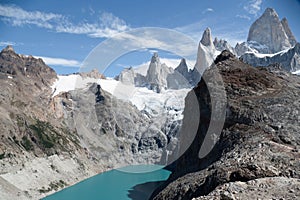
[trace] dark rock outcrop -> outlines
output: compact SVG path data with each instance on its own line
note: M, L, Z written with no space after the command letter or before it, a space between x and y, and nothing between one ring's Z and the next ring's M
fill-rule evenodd
M21 80L25 78L23 77L29 77L32 82L36 81L37 82L41 82L40 86L42 87L46 87L50 85L54 82L57 77L55 71L44 63L42 59L37 59L31 56L26 56L20 55L15 53L13 47L11 46L7 46L7 47L3 49L0 53L0 73L4 75L5 74L13 76L17 76L17 80Z
M37 59L31 56L27 56L16 54L10 45L1 51L0 56L0 81L1 85L0 102L0 125L2 137L0 151L6 153L17 154L23 151L33 152L37 156L51 155L57 152L71 152L77 150L78 141L75 141L74 131L63 125L63 121L57 120L51 100L52 89L50 87L57 78L55 71L45 64L42 59ZM64 138L65 144L62 141Z
M227 97L225 122L218 140L212 150L203 158L199 158L199 151L209 128L208 125L211 120L215 120L212 114L212 101L219 93L210 93L208 89L213 82L201 80L198 85L189 94L195 93L198 100L200 112L200 118L198 130L193 142L186 152L168 168L173 169L173 173L164 187L157 190L153 195L153 199L177 199L186 200L198 197L202 199L206 195L219 199L229 199L233 195L240 196L235 193L237 189L223 191L231 184L248 183L252 181L263 184L272 181L273 189L265 192L264 197L277 198L283 191L278 189L277 193L271 194L275 187L279 188L286 183L291 185L283 187L291 188L291 194L285 191L285 197L294 197L299 198L300 160L299 152L300 142L299 126L300 98L300 77L281 70L277 67L261 68L256 68L242 62L227 51L223 51L217 58L214 64L204 72L204 77L213 74L216 69L222 77ZM261 197L259 193L252 193L252 197ZM247 194L245 185L246 191L240 194ZM272 179L268 177L279 177ZM185 120L182 125L185 126Z

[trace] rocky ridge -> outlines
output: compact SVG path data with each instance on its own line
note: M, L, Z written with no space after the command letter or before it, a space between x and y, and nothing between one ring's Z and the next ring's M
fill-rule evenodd
M293 72L300 70L300 43L296 43L294 47L284 51L275 54L269 55L258 55L254 53L246 53L240 57L243 61L248 63L254 66L267 66L272 63L280 63L281 66L282 64L282 68L288 71Z
M9 46L0 52L0 81L1 85L0 102L0 125L1 129L0 162L1 167L0 174L1 187L0 192L5 199L37 199L103 171L130 164L166 163L165 155L167 150L171 151L176 145L166 147L168 143L173 142L173 138L180 126L180 120L168 118L168 116L160 116L160 120L155 121L148 113L142 112L129 102L118 99L102 89L98 83L90 83L85 87L66 92L61 92L54 96L51 87L57 78L56 73L41 60L33 57L16 54L12 48ZM104 77L94 70L93 72L75 75L91 80ZM169 129L164 123L167 119L173 127Z
M178 66L174 69L161 62L158 54L154 53L153 55L145 76L141 74L136 72L132 67L124 69L118 77L118 80L125 84L129 85L133 85L137 87L145 87L158 93L159 93L163 90L172 89L177 89L175 90L186 88L191 88L191 73L186 63L185 59L182 59Z
M202 80L191 92L196 94L199 104L201 117L197 134L192 144L182 157L170 167L174 172L166 185L153 194L153 199L190 199L194 198L203 199L232 199L240 197L245 198L252 194L251 198L261 198L265 197L278 198L299 198L300 194L299 182L300 178L299 148L300 144L299 129L299 116L300 78L275 66L271 66L267 68L256 68L242 62L228 51L224 51L217 58L215 63L203 73L209 76L214 70L218 70L223 79L227 96L226 115L225 123L219 139L210 153L205 157L200 159L198 154L207 131L210 119L204 116L210 116L211 101L209 95L207 88L210 82L206 83ZM289 191L282 190L287 187Z
M48 193L75 183L78 181L93 175L104 169L96 166L97 160L91 160L86 150L81 146L75 130L66 126L64 119L56 117L51 97L52 91L51 86L57 77L55 72L42 61L31 56L24 56L15 53L12 47L9 46L0 52L0 79L1 85L0 102L1 118L0 122L1 132L0 159L0 167L1 194L8 199L36 199L41 197Z
M147 72L145 76L135 72L133 68L128 68L123 70L117 79L126 84L134 85L137 87L146 87L157 92L168 89L176 89L191 88L199 82L201 74L207 67L212 64L218 53L224 50L228 50L235 54L235 51L226 40L220 39L219 41L216 37L213 42L210 28L206 28L203 33L202 37L199 43L197 54L197 61L193 69L189 69L184 58L182 58L178 66L174 69L171 68L163 63L161 63L158 54L156 53L152 56L150 64Z

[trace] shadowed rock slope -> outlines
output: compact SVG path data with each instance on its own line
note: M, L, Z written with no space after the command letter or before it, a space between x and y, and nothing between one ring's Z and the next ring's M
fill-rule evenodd
M173 165L169 166L174 172L167 183L153 194L153 199L190 199L194 198L203 199L224 199L283 198L297 199L300 195L299 179L300 175L300 156L299 152L300 140L300 123L300 77L281 70L278 66L270 66L266 68L255 68L239 60L228 51L224 51L216 58L215 62L204 74L208 74L217 69L222 76L227 96L226 117L220 138L212 150L206 157L199 159L198 153L207 130L210 118L204 116L211 116L211 95L216 95L208 93L207 86L203 78L193 90L198 99L201 115L197 134L191 146Z
M39 199L49 194L103 171L123 166L135 164L160 163L164 164L166 160L163 155L172 150L170 146L167 150L167 144L179 129L180 122L174 121L177 125L168 130L162 122L153 120L144 113L139 111L134 105L129 102L118 99L102 89L100 85L95 83L88 83L85 88L80 88L67 92L62 92L53 97L52 85L57 78L55 71L45 64L42 59L37 59L31 56L26 56L15 53L12 47L8 46L0 52L0 141L0 199ZM96 70L89 73L81 73L81 77L104 78Z
M97 173L100 169L96 167L96 161L91 159L86 150L81 145L76 130L68 127L64 118L59 117L51 97L52 91L51 86L57 78L55 71L46 65L42 59L37 59L31 56L26 56L15 53L12 47L8 46L0 52L0 82L1 86L0 93L0 161L0 171L1 199L38 199L50 192L53 192L66 186L72 184Z

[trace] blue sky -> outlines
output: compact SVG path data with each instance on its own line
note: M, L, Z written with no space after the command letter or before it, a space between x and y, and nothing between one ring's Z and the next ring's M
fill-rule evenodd
M263 12L268 6L275 9L281 18L286 17L297 40L300 40L300 29L299 25L300 13L300 2L295 0L231 0L183 1L175 0L171 1L161 0L132 0L128 1L118 0L103 1L47 0L39 0L17 1L1 0L0 5L0 48L4 48L8 44L12 44L18 53L43 57L48 65L55 68L58 73L67 73L77 71L81 63L98 44L120 32L142 27L158 27L172 29L184 33L198 42L205 28L211 27L213 37L227 39L232 45L246 40L249 27ZM122 65L138 65L151 57L152 51L142 51L135 57L121 58L120 63L114 62L115 67L120 70ZM163 56L168 56L166 52Z

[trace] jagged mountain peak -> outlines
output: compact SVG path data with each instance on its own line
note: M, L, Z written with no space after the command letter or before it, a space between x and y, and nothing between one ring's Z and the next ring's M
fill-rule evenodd
M187 66L186 61L186 59L184 58L182 58L179 65L183 65Z
M156 52L154 53L153 54L153 55L151 59L151 63L160 63L160 59L158 53Z
M207 27L204 32L203 34L200 42L205 46L212 46L213 44L212 36L211 35L211 31L209 27Z
M1 53L6 52L15 52L12 46L11 45L7 45L1 52Z
M281 23L289 40L290 44L293 46L297 43L296 39L293 34L289 26L287 18L284 17L281 21Z
M105 79L106 77L95 68L96 69L93 69L89 72L80 72L79 74L83 77L85 78L88 77L96 79Z
M184 58L182 58L179 65L175 68L175 70L182 74L183 74L183 75L188 73L188 67L186 61L186 59Z
M275 10L275 9L269 7L268 9L267 7L262 16L267 17L267 16L271 16L276 18L280 18L279 17L276 11Z
M256 42L262 46L267 46L269 52L266 53L275 53L289 48L292 46L290 42L289 37L288 35L292 35L291 33L287 33L286 30L289 30L288 25L286 29L284 26L288 23L282 23L279 18L278 14L276 12L273 8L267 8L261 17L258 18L251 26L248 35L247 41L250 42Z
M14 76L16 82L20 82L23 85L31 85L38 84L40 89L43 86L48 86L54 82L57 76L54 70L45 64L43 60L39 58L38 59L31 56L25 56L17 53L13 50L12 46L8 46L2 50L0 54L0 73L6 74L9 76Z
M159 53L154 53L151 59L151 62L147 71L146 79L150 86L149 88L157 92L160 92L162 88L166 89L167 87L167 78L169 74L173 73L174 70L166 65L165 64L161 64L160 61L158 54Z

